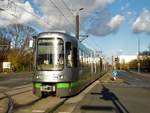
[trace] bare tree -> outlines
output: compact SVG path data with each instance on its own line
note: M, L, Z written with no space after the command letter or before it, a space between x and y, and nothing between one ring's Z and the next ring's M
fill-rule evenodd
M4 56L8 59L7 60L11 62L15 70L19 70L18 69L22 70L21 68L27 67L31 65L31 59L33 58L32 55L33 55L29 49L29 41L33 35L36 35L36 31L31 27L19 24L12 24L14 25L10 25L5 28L1 28L0 31L3 33L1 33L3 37L4 37L9 41L8 45L9 43L9 49L10 47L12 48L8 51L7 52L7 56Z
M6 60L7 59L7 55L10 48L10 41L4 37L5 36L1 33L3 32L0 32L0 70L2 70L2 62Z

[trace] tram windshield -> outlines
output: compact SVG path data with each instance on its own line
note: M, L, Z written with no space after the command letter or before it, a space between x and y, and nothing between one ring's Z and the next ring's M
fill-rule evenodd
M37 69L40 70L62 70L64 66L64 44L62 39L56 38L49 38L51 39L47 38L48 39L44 38L46 39L39 39L38 42L37 58Z

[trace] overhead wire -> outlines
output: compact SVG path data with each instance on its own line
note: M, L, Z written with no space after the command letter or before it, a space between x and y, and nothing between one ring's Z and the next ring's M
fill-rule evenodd
M39 19L41 23L42 22L44 25L45 26L49 29L51 28L48 26L50 24L48 23L42 19L41 19L42 18L38 16L29 11L22 7L16 4L15 2L11 1L15 6L21 8L22 9L29 14L38 19L39 22Z
M75 18L74 14L73 13L64 0L62 0L62 2L70 13L71 13L72 17ZM76 27L75 25L74 28ZM80 24L80 23L79 22L79 24Z
M93 42L92 45L95 45L93 46L95 48L94 50L99 50L97 48L99 45L95 40L92 41ZM67 8L67 9L72 14L72 16L74 16L72 12L68 6L65 2L64 0L61 1L62 1L66 8ZM95 15L96 15L102 12L98 12L98 11L95 12L96 13ZM96 18L94 17L94 19L102 19L102 18ZM59 10L59 8L55 5L56 8ZM83 11L87 13L89 13L88 11ZM52 2L52 0L48 0ZM93 17L92 17L93 20ZM64 14L62 13L62 14ZM86 42L88 42L86 41ZM71 2L71 1L70 1ZM53 4L54 5L54 4ZM61 12L61 11L60 12ZM91 13L91 12L90 12ZM66 18L66 17L65 17ZM95 47L94 46L95 46Z
M59 11L69 24L75 29L73 25L72 24L64 14L58 7L52 0L47 0L52 4L53 4L55 8Z
M48 23L42 19L40 19L42 18L38 16L29 11L22 7L18 5L13 1L8 1L12 3L8 3L12 5L13 3L14 5L14 6L22 9L29 14L36 18L38 19L36 20L39 20L43 23L45 27L49 29L50 27L47 25L50 23ZM52 0L48 0L54 5L55 9L56 7L57 9L63 16L71 26L75 29L75 25L74 27L72 24L64 14L57 6ZM65 6L65 8L66 6L69 11L69 8L65 2L63 2ZM8 13L11 15L16 18L17 18L17 16L13 14ZM72 15L74 14L70 11ZM15 10L16 12L16 7ZM6 13L6 10L5 11Z
M71 14L74 18L74 15L64 0L62 0L63 3L68 10Z
M25 8L22 7L23 7L16 4L15 2L13 1L12 0L10 1L10 0L8 1L9 2L8 5L11 5L7 7L6 11L5 9L3 10L4 11L10 14L9 15L11 15L17 19L19 16L16 16L15 14L11 14L11 13L9 13L7 10L9 9L12 10L13 7L14 7L14 11L13 12L16 13L16 9L17 7L24 10L26 13L30 14L32 16L37 19L36 21L40 22L40 24L44 25L44 27L46 27L47 29L50 29L50 27L49 26L51 26L51 25L49 25L49 23L40 18L42 18L25 9ZM29 25L30 26L30 25ZM48 25L49 25L49 26Z

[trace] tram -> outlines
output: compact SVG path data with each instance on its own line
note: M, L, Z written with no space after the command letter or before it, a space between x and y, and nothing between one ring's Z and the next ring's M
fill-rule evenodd
M33 93L38 96L40 97L46 94L53 94L59 97L65 97L75 95L88 85L100 77L101 74L104 73L103 66L103 61L99 54L95 54L95 52L91 50L86 47L76 38L65 33L59 32L44 32L35 37L34 46L34 66L33 87Z

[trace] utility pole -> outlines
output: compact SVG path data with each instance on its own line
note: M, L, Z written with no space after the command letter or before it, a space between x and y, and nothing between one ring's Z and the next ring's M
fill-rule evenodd
M138 38L138 73L140 73L140 38Z
M83 10L85 8L80 8L77 13L76 18L76 38L79 39L79 34L80 26L79 15L79 11Z
M149 42L148 49L150 53L150 44Z
M77 14L76 17L76 37L79 41L79 28L80 30L79 23L80 25L79 20L79 14Z
M114 60L113 59L114 59L112 54L112 69L113 71L114 69Z

